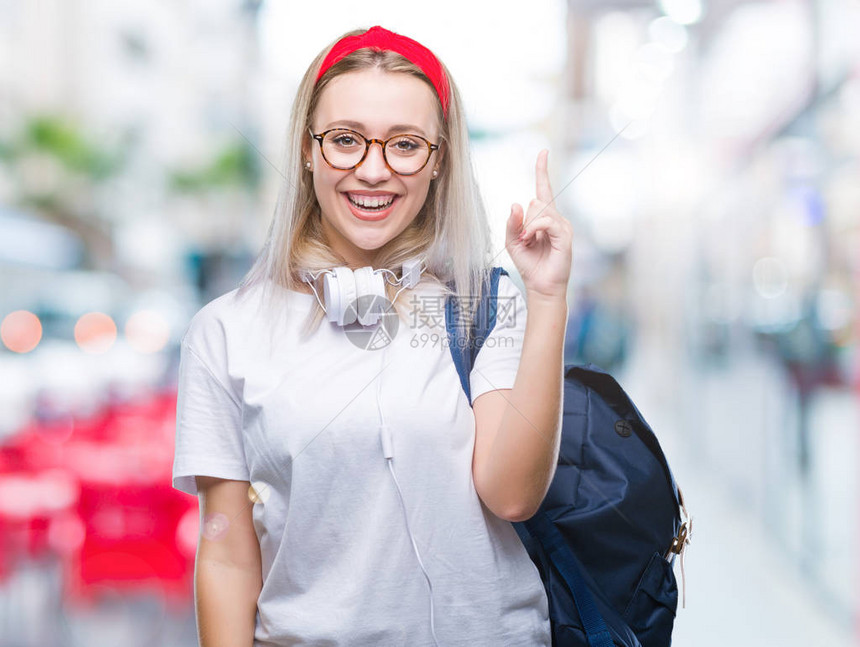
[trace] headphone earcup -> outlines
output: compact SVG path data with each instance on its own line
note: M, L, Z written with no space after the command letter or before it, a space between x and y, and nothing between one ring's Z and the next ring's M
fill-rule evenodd
M375 325L378 321L381 314L385 296L384 280L380 272L374 271L372 267L365 267L354 270L358 295L358 318L362 325L366 326Z
M340 299L338 282L332 274L338 270L334 268L331 273L326 273L323 277L323 296L325 304L326 317L328 321L334 323L338 322L339 317L336 306Z
M340 306L341 325L349 325L355 323L357 317L356 316L355 302L357 294L354 273L352 269L346 267L342 269L344 273L343 281L339 281L342 287L340 294L341 299Z
M353 273L356 285L356 300L354 303L358 321L363 325L367 326L367 315L369 298L368 298L369 285L367 273L372 268L365 267L355 269Z
M371 284L371 288L372 292L375 296L372 303L372 308L373 316L372 323L376 324L383 313L387 302L387 295L385 289L385 280L382 272L371 272L369 275L369 280Z
M349 308L355 299L356 293L356 286L353 271L348 267L337 267L332 270L333 275L325 275L324 292L328 320L343 326L356 322L355 308Z

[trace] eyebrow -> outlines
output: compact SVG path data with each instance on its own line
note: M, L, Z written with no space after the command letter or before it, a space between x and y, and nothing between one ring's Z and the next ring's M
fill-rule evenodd
M423 136L427 135L420 127L410 124L397 124L390 127L386 135L414 132ZM365 125L359 122L344 120L338 120L327 125L323 130L325 130L339 126L345 126L360 131L364 129Z

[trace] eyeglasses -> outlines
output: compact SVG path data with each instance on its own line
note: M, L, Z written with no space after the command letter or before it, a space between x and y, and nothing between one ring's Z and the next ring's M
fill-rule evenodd
M315 135L309 128L310 135L319 142L322 156L328 165L339 170L351 170L361 165L367 156L371 144L376 143L381 145L384 159L387 166L392 172L406 176L416 174L425 167L433 151L438 150L439 145L431 143L423 137L413 134L397 134L385 140L367 138L355 131L342 128L334 128Z

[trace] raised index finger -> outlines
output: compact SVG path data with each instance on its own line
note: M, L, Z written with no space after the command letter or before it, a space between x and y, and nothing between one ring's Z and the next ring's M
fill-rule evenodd
M539 153L536 164L536 197L547 205L553 201L553 195L549 179L547 167L548 149L544 149Z

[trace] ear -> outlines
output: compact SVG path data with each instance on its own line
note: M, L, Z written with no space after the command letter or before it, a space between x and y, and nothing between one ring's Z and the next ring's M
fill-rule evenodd
M307 129L303 131L301 146L301 164L303 167L306 161L312 161L312 149L311 145L314 141Z
M446 151L446 143L443 139L440 143L439 147L434 154L435 158L433 167L441 170Z
M316 164L314 156L314 151L319 148L319 142L312 136L313 128L312 130L313 116L309 116L306 122L306 125L302 133L301 146L302 157L301 162L302 167L304 167L306 162L310 161L314 167Z

